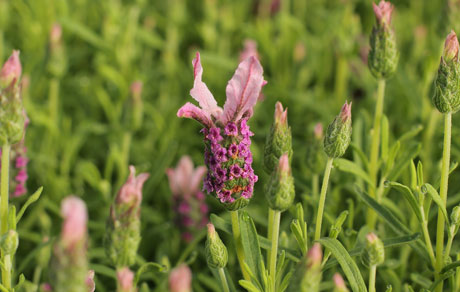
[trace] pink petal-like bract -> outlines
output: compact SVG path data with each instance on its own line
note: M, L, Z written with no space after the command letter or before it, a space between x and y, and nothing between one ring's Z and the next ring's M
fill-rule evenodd
M247 112L252 110L256 103L262 87L264 83L263 74L263 69L256 57L252 56L240 63L234 75L226 87L226 94L227 98L224 107L224 112L221 118L221 121L224 125L231 121L236 122L240 120Z
M22 72L22 68L19 57L19 51L15 50L9 58L4 64L0 71L0 85L4 86L5 87L9 86L11 83L15 83L20 77Z
M191 286L192 274L190 269L187 265L183 264L179 266L172 270L169 276L169 284L170 292L191 292Z
M134 273L127 267L125 267L117 271L117 277L118 283L122 291L132 291L133 287Z
M64 218L62 229L61 237L63 241L68 246L72 246L76 243L85 240L87 227L87 211L85 203L79 198L74 196L69 196L63 200L61 207L61 213Z
M142 199L142 189L144 182L148 179L149 175L148 173L141 173L136 178L135 174L136 172L134 166L129 166L130 174L127 180L120 190L117 196L117 202L122 203L128 203L135 202L137 206L141 203Z
M196 106L189 102L188 102L178 110L177 115L179 117L189 118L194 119L199 122L206 127L210 128L213 124L211 117L209 113L204 111L200 108Z
M223 110L218 106L216 101L206 85L202 80L203 69L201 65L200 56L199 52L197 52L195 57L192 62L193 66L194 74L194 86L190 91L190 95L197 101L198 101L200 106L202 110L215 117L215 118L219 118Z

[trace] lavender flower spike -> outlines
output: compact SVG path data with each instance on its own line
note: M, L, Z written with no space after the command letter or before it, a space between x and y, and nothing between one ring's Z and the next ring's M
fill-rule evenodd
M257 102L261 89L266 83L263 78L263 69L256 57L251 56L240 63L233 77L228 83L226 90L227 98L223 108L219 107L213 96L207 87L202 81L203 70L200 61L200 56L198 52L193 62L195 82L190 94L199 103L200 107L187 103L178 111L177 116L195 119L204 126L203 132L205 145L205 162L209 170L204 182L204 189L219 199L228 210L235 210L245 207L252 196L254 184L258 179L252 168L252 154L250 150L252 132L247 124L248 119L252 116L254 106Z
M171 168L167 169L166 173L168 177L171 191L172 191L173 206L176 216L176 223L180 228L182 232L182 238L188 242L192 240L194 234L208 224L208 219L207 215L208 211L208 207L205 201L205 197L200 188L200 185L207 170L205 166L201 166L194 168L193 162L189 156L183 156L180 160L176 168Z

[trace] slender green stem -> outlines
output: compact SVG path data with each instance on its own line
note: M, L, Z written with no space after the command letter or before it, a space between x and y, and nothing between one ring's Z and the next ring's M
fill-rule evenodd
M444 114L444 136L443 153L441 171L441 175L440 196L445 207L447 200L448 181L449 171L450 157L451 137L451 131L452 113L451 112ZM444 228L445 228L445 221L441 210L439 207L438 212L437 230L436 245L436 264L435 269L436 273L436 277L439 278L439 274L443 267ZM436 292L443 292L443 281L436 287Z
M238 211L230 211L231 215L232 228L235 245L238 259L243 276L244 279L249 281L251 280L249 275L245 269L244 267L245 257L243 248L241 240L241 233L239 225L239 221L238 217L239 217Z
M226 292L230 292L230 291L226 277L225 272L223 268L219 268L219 276L222 283L222 286L224 290L222 291Z
M319 177L319 175L317 174L313 174L312 179L312 195L314 199L317 199L319 194L318 193Z
M8 230L8 211L9 189L9 164L10 152L11 146L8 144L4 144L2 148L1 164L0 189L0 235L5 234ZM2 271L2 283L6 288L11 289L11 259L9 255L4 255L2 252L2 260L4 267Z
M449 256L451 250L452 244L456 234L456 226L451 226L448 235L448 240L444 254L447 256Z
M431 241L430 236L428 229L428 222L426 221L423 209L421 210L423 222L421 222L421 225L425 242L430 258L431 262L434 268L436 262L434 253Z
M277 255L278 247L279 229L281 212L276 210L273 210L273 225L271 241L270 263L269 268L269 274L271 278L272 284L273 289L276 290L276 269Z
M375 287L376 271L377 267L376 265L372 265L370 268L369 277L369 287L368 291L371 292L376 292Z
M267 238L270 239L272 238L273 226L274 209L269 208L268 219L268 231ZM267 266L271 266L270 265L271 246L268 250L267 248Z
M458 292L460 289L460 268L456 268L456 274L455 279L456 285L454 285L454 291L452 292ZM457 253L457 257L456 260L459 261L460 259L460 253Z
M322 186L320 195L320 199L319 203L317 216L316 220L315 239L316 240L320 239L321 233L321 228L323 216L325 202L328 185L329 178L330 174L332 168L333 158L328 158L324 174Z
M378 160L379 156L380 140L380 135L381 121L383 113L384 100L385 86L385 80L381 78L378 82L378 89L377 100L375 109L374 122L373 128L369 163L369 174L371 181L374 185L369 185L368 191L370 196L377 199L378 203L380 200L380 198L376 198L376 193L375 188L377 184ZM375 212L369 208L367 215L367 222L370 229L374 229L377 217Z

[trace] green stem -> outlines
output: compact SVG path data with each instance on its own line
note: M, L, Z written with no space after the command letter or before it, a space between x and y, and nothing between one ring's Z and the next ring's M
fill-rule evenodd
M249 281L251 280L249 275L245 269L244 266L245 258L244 251L241 240L241 233L239 225L239 216L238 211L230 211L231 215L232 228L235 245L238 259L243 276L244 279Z
M384 100L385 86L385 80L381 78L378 82L378 89L377 100L375 109L374 122L372 136L369 164L369 174L371 181L374 185L369 185L368 191L370 196L377 199L378 202L380 202L380 197L376 198L376 193L375 188L377 184L378 160L379 156L380 140L380 135L381 121L383 113ZM367 215L367 222L370 229L374 229L377 217L375 212L369 208Z
M269 207L268 222L268 231L267 238L270 239L272 238L273 226L274 210L270 208ZM268 249L267 250L267 266L270 266L270 263L271 247Z
M430 236L428 229L428 223L426 219L425 218L425 213L423 209L424 208L421 208L422 220L421 225L425 242L430 258L433 267L435 267L435 262L436 262L431 241Z
M222 286L224 290L224 292L230 292L230 291L227 281L224 269L223 268L219 268L219 273L220 279L222 283Z
M456 234L456 228L455 226L451 226L451 227L448 234L448 240L444 254L447 256L449 256L451 250L452 244Z
M441 171L441 175L440 196L445 207L447 200L448 181L449 171L450 157L451 137L451 133L452 113L451 112L444 114L444 136L443 153ZM436 243L436 267L435 265L436 277L439 278L443 266L443 257L444 237L444 233L445 221L440 207L438 210L437 232ZM436 288L436 292L443 292L443 281Z
M375 287L376 271L377 267L376 265L372 265L370 268L369 277L369 292L376 292Z
M319 239L320 239L321 233L321 228L323 216L325 202L328 185L329 178L330 174L332 168L333 158L328 158L328 160L325 169L322 186L320 195L320 199L319 203L317 216L316 221L315 237L315 241Z
M5 234L8 230L8 211L9 189L9 164L10 152L11 146L8 144L4 144L2 148L1 164L0 185L0 235ZM11 259L9 255L4 255L2 252L2 261L4 265L4 269L2 269L2 283L7 289L11 289Z
M319 176L318 174L314 174L312 177L312 195L314 199L317 199L318 197L318 190L319 180Z
M276 210L273 210L273 226L271 240L271 248L270 257L269 274L271 278L273 290L275 291L276 289L276 269L277 255L278 247L279 229L281 212Z

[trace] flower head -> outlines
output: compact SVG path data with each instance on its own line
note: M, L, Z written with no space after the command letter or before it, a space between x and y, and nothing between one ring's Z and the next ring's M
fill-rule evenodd
M394 7L390 2L387 2L383 0L381 0L379 4L378 5L374 3L373 2L373 7L374 13L379 24L380 25L386 25L384 24L390 25L391 21L392 14Z
M200 185L207 170L206 166L201 166L194 168L192 160L189 156L183 156L180 160L176 168L169 168L166 172L168 176L170 186L173 196L173 204L176 215L176 222L182 230L182 236L184 240L188 242L193 239L193 235L208 222L207 217L208 207L205 201L205 198L200 189ZM220 156L225 156L226 152L225 148L219 149ZM205 184L205 190L207 187Z
M451 30L445 41L443 54L443 58L447 61L456 60L458 59L459 43L455 31Z
M61 213L64 218L62 227L61 238L65 245L70 247L78 243L86 240L86 236L87 212L85 203L79 198L74 196L70 196L65 199L62 203L61 208Z
M127 267L123 267L117 271L117 280L119 288L119 291L124 292L133 292L135 291L133 285L134 277L134 273Z
M144 182L148 179L149 175L148 173L142 173L137 176L135 175L136 171L134 165L129 167L130 174L127 180L118 193L116 201L121 204L129 204L133 203L138 206L142 200L142 189Z
M226 87L226 94L227 98L223 108L219 107L213 96L202 79L203 70L201 65L199 52L193 61L194 75L194 85L190 92L191 96L199 103L199 107L188 102L176 113L180 117L185 117L194 119L201 123L205 128L201 131L204 135L205 147L205 162L208 166L209 172L204 181L204 189L213 194L229 209L238 209L247 205L249 199L252 195L253 186L257 179L253 172L251 165L252 161L252 155L249 148L251 143L250 137L254 134L249 130L247 121L251 116L262 87L266 83L263 78L263 69L255 56L250 56L240 63L234 75Z
M169 276L169 286L170 292L191 292L191 286L192 274L190 268L184 264L181 265L172 270Z
M19 57L19 51L15 50L14 50L12 54L7 61L6 61L1 69L0 74L0 86L4 88L11 86L9 85L14 85L19 79L21 75L22 71L22 68Z

